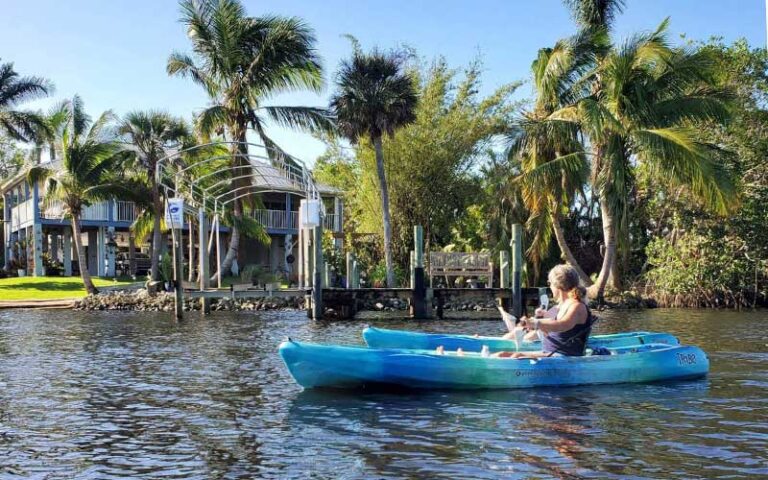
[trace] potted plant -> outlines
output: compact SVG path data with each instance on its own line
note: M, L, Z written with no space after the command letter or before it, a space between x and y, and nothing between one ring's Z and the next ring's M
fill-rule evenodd
M246 283L250 283L254 286L260 286L261 279L264 274L263 268L261 266L253 264L247 264L240 272L240 278L242 282Z
M167 292L173 292L173 264L171 256L167 251L161 256L160 263L160 275L163 279L165 288Z
M27 245L25 240L21 240L15 242L13 246L13 256L14 260L12 262L11 270L16 270L19 277L26 277L26 272L27 266L26 251Z
M42 259L43 265L42 272L43 276L49 275L52 276L59 276L63 269L63 264L54 260L50 252L46 252L42 255Z

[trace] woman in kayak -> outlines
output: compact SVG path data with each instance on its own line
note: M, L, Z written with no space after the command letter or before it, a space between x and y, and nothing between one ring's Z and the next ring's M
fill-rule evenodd
M578 275L574 268L568 265L558 265L549 272L548 283L553 293L554 299L558 301L558 306L547 311L538 308L536 312L537 318L521 317L521 325L534 331L539 330L544 333L541 352L498 352L494 356L514 358L537 358L553 356L580 356L584 355L587 339L590 333L591 327L594 322L593 317L586 303L586 290L580 283Z

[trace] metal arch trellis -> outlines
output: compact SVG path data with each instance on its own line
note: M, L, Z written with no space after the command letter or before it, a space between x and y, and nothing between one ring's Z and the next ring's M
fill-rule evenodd
M206 191L197 184L201 179L230 171L234 173L250 167L254 178L262 178L264 187L263 191L275 191L275 188L269 185L269 179L275 179L287 183L282 191L301 191L306 199L319 200L320 196L311 173L302 160L281 152L274 158L269 158L269 152L275 150L263 145L249 142L221 141L198 145L174 152L161 159L157 162L155 175L159 185L177 196L185 196L194 206L206 208ZM236 153L222 154L218 153L180 168L176 161L184 155L207 147L240 145L248 148L252 147L265 150L266 156L254 153ZM231 166L207 173L204 177L191 178L186 174L194 167L215 161L234 157L243 158L249 165ZM275 169L281 175L264 173ZM172 185L167 182L170 177L174 180ZM254 190L253 194L259 193L259 190ZM184 195L188 189L189 196ZM246 179L249 175L243 175Z
M268 192L299 192L308 200L320 200L320 195L311 173L303 161L282 152L270 159L269 152L275 150L264 145L246 142L228 141L219 141L198 145L171 153L157 162L155 174L157 183L168 194L184 198L190 207L197 207L201 216L205 211L214 214L206 249L209 255L212 247L214 231L216 238L217 287L222 287L220 229L221 217L227 204L251 195ZM246 153L238 152L216 153L186 165L179 164L178 160L185 155L208 147L244 145ZM243 165L230 165L196 177L190 177L189 173L193 168L220 160L229 159L234 157L242 159L247 163ZM229 172L233 176L204 187L199 183L208 178ZM252 179L249 184L234 188L226 188L232 181ZM264 150L265 154L249 153L251 147ZM324 216L324 209L320 208L320 216ZM248 169L252 170L248 174L241 174ZM232 198L221 200L231 194ZM173 179L173 183L169 184L168 179ZM244 190L248 190L243 193L236 193ZM203 246L201 242L200 247L202 252ZM301 243L301 229L299 237Z

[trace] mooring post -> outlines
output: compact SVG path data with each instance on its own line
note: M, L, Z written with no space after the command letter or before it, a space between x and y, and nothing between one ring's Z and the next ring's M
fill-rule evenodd
M495 264L491 261L490 260L489 265L488 283L486 287L487 288L493 288L494 282L494 270Z
M512 229L512 238L511 242L512 252L512 303L513 313L517 318L521 317L524 311L522 301L521 289L523 257L522 256L522 225L518 224L513 224Z
M412 291L412 295L413 301L411 307L411 314L413 318L418 318L423 319L430 318L427 302L427 294L425 280L423 258L423 227L417 224L414 228L414 261Z
M174 225L173 232L173 247L172 251L174 262L174 273L175 299L174 306L175 318L179 320L183 319L183 287L182 283L183 277L183 265L181 237L181 230L180 226Z
M345 274L346 280L346 288L349 289L353 288L352 276L353 270L353 257L352 253L348 251L346 254L346 276Z
M510 274L509 251L503 250L499 252L500 282L500 289L510 289ZM501 307L506 311L510 310L511 302L509 298L500 298L498 300Z
M313 228L312 243L312 258L313 262L312 269L313 276L312 291L312 318L315 320L321 320L323 316L322 291L322 275L323 267L322 238L322 226L318 225Z
M410 281L409 285L411 289L415 288L415 251L411 250L410 253L410 260L409 269L410 277Z
M506 289L510 287L509 277L510 273L509 256L509 252L505 250L501 250L499 254L500 278L500 288Z
M201 207L198 211L199 237L198 243L199 271L199 281L200 291L204 292L208 289L209 283L209 259L207 254L208 228L205 210ZM204 314L210 314L210 299L202 296L200 300L201 304L201 309Z
M352 266L352 288L356 289L360 288L359 267L357 259L353 259Z

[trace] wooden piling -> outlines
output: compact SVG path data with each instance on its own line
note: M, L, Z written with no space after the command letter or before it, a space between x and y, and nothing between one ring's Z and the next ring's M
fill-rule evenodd
M353 288L353 268L354 257L352 253L348 251L346 254L346 288L349 289Z
M512 303L513 313L518 319L523 315L523 307L521 291L522 285L522 267L523 263L522 250L522 225L515 223L512 227L512 238L511 242L512 252L512 273L511 277L512 285Z
M414 228L414 255L413 282L411 285L412 291L411 315L413 318L424 319L430 318L431 305L427 305L427 293L423 260L423 227L417 224Z
M204 208L199 208L198 213L198 230L199 236L198 240L199 272L199 284L201 292L207 290L209 285L209 259L207 253L209 251L207 247L208 237L208 228L206 215ZM211 303L209 298L203 296L200 300L203 314L210 314Z
M183 265L181 237L182 233L181 228L173 228L173 246L172 251L174 263L174 285L175 297L174 308L175 318L179 320L183 319Z
M312 257L313 263L312 268L313 272L312 297L312 318L315 320L321 320L323 316L322 287L323 256L322 247L322 226L318 225L313 228L312 243Z

